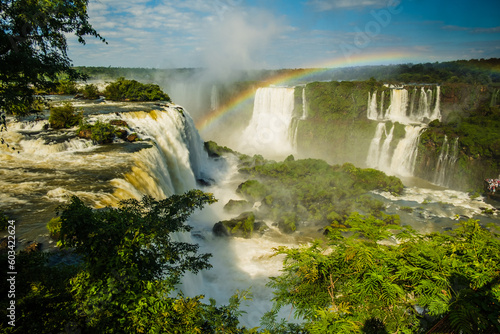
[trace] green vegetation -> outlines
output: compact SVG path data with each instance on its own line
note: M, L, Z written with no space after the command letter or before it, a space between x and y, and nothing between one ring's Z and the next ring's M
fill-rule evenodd
M55 129L66 128L70 128L75 126L79 124L83 118L83 114L81 112L77 112L73 106L69 103L65 103L62 107L54 107L50 108L50 112L49 121L50 126Z
M64 73L71 81L82 77L78 72L71 68L71 62L67 54L66 34L74 32L80 43L85 44L85 36L94 36L104 41L88 22L87 8L88 0L64 2L56 1L29 1L16 0L12 1L3 1L1 6L2 18L0 25L0 111L20 116L31 113L34 109L34 103L38 98L33 94L37 91L52 91L55 87L55 83L60 75Z
M278 247L276 254L285 254L283 274L272 278L269 285L275 289L273 310L266 315L266 323L272 329L276 324L276 312L285 305L293 305L294 314L305 319L304 328L310 333L424 333L440 321L444 321L455 331L463 333L491 333L500 331L500 242L497 235L482 227L474 220L461 222L460 227L447 234L435 233L423 236L418 234L410 228L404 227L395 237L401 241L397 246L384 245L377 242L393 235L394 226L372 217L354 214L345 222L352 228L340 229L331 229L327 243L316 242L311 245L298 248ZM347 236L340 231L351 231Z
M52 239L59 240L60 238L60 232L62 223L60 217L56 217L54 218L53 218L48 222L46 226L50 236Z
M143 84L134 80L128 80L122 77L111 83L106 88L104 94L108 100L119 101L170 101L170 97L162 91L158 85L150 84Z
M249 203L262 202L259 210L255 213L259 219L269 219L278 223L279 228L286 233L293 233L301 222L309 222L324 227L332 223L343 224L351 212L358 211L369 213L381 218L386 219L382 211L384 207L382 203L368 195L368 191L377 190L387 191L398 194L402 192L403 186L400 180L373 169L360 169L351 164L332 166L321 160L310 159L300 160L294 160L292 156L281 162L276 162L261 160L257 155L252 161L248 157L242 156L243 162L239 172L252 177L238 186L237 193L241 194Z
M369 81L321 82L315 82L311 83L306 86L306 96L309 113L307 114L313 119L317 118L324 122L357 118L361 115L366 116L367 95L375 90L382 90L384 85L374 80Z
M72 95L77 93L78 91L77 85L75 81L66 79L62 79L57 82L57 85L56 90L54 93L61 95Z
M229 148L224 146L220 146L216 143L213 141L206 141L208 142L204 142L204 147L207 152L209 156L215 158L220 157L228 153L236 153L231 149Z
M229 220L221 221L215 224L213 228L214 234L218 236L232 236L248 238L251 237L254 231L254 227L258 227L255 222L255 216L253 212L244 212L239 216L233 219Z
M435 166L442 149L445 135L450 145L458 139L458 151L457 162L453 169L454 179L453 186L464 191L482 191L482 183L485 178L497 177L500 169L500 139L499 135L500 121L500 107L496 104L492 105L494 89L468 87L463 85L445 85L443 89L443 98L461 99L462 108L466 111L452 111L442 122L436 121L431 122L426 130L420 135L419 152L416 169L419 177L433 173L433 169L429 171L428 166ZM460 109L457 105L454 110Z
M92 125L87 123L82 123L79 128L77 132L79 137L90 139L95 143L100 144L107 144L112 143L117 133L117 131L114 126L109 123L105 123L98 120L95 124Z
M330 80L368 80L371 76L383 82L416 83L442 83L446 82L455 83L459 82L476 85L481 85L500 82L500 75L498 70L500 69L500 58L492 58L490 59L481 59L461 60L446 62L436 63L410 64L379 66L371 66L353 67L333 69L330 74Z
M79 263L72 265L48 265L50 259L48 254L37 252L21 252L16 259L18 274L16 278L16 327L1 323L0 328L4 333L52 333L56 332L115 333L237 333L249 332L242 328L238 328L239 303L248 296L247 292L239 292L230 299L228 306L217 306L213 299L206 304L202 302L203 296L185 297L180 293L174 297L175 286L186 271L197 272L211 267L208 261L210 254L198 254L198 245L173 240L172 233L190 231L191 227L184 223L193 211L215 201L212 195L193 190L183 195L175 195L160 201L145 196L142 201L130 200L121 202L118 208L93 210L76 197L60 208L61 242L63 248L74 253ZM6 297L10 282L3 280L0 284L0 291ZM4 297L1 301L3 318L7 315L8 300ZM3 254L0 263L7 268L7 254Z
M94 100L99 98L100 97L100 93L97 86L94 84L86 84L79 92L82 94L84 99Z

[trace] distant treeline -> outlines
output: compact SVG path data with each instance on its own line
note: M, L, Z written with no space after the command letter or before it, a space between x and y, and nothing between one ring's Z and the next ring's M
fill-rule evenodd
M373 77L380 81L389 82L393 81L407 83L430 83L459 82L471 84L483 84L500 83L500 58L492 58L490 59L479 59L450 61L450 62L414 64L389 65L385 66L371 66L344 68L335 69L332 74L334 80L365 80Z
M485 59L459 60L454 61L416 64L382 65L335 68L322 70L304 69L254 70L242 70L235 74L236 81L263 81L281 75L287 75L293 78L299 78L289 82L289 84L299 84L304 82L317 81L366 80L374 77L377 81L407 83L431 83L458 82L472 84L485 84L500 83L500 58ZM143 81L156 81L161 78L190 77L196 78L196 76L203 73L205 69L199 68L160 69L148 68L95 67L74 67L80 72L88 76L92 79L115 79L121 77Z

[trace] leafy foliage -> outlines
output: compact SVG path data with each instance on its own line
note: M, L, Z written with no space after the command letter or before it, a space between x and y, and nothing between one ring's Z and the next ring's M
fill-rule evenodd
M58 240L60 237L61 221L60 217L56 217L54 218L53 218L48 222L46 226L49 233L50 237L56 240Z
M93 100L97 99L100 97L100 93L97 86L94 84L86 84L80 91L83 96L84 99L88 99Z
M286 304L293 304L296 315L306 319L306 328L312 333L323 333L331 329L338 332L340 327L346 332L371 332L381 328L389 332L417 332L429 329L435 322L448 315L453 328L464 333L487 333L500 330L499 316L500 312L500 242L497 235L480 226L478 221L470 220L460 223L460 227L447 234L435 233L423 236L407 227L394 236L400 239L400 244L392 246L382 245L377 241L390 235L394 227L374 218L355 215L348 220L352 228L344 230L356 232L347 236L343 235L336 229L331 230L328 245L322 245L318 242L299 248L278 247L276 254L285 254L283 275L272 278L269 285L275 289L273 313ZM430 323L426 323L425 319L435 319Z
M105 123L98 120L95 124L81 123L79 128L77 132L80 137L89 138L95 143L100 144L107 144L112 143L116 135L116 130L114 126L109 123Z
M34 94L35 90L52 90L59 74L66 73L71 81L81 76L72 67L67 53L66 33L74 32L80 43L85 43L84 37L88 35L99 38L104 41L88 22L87 8L88 0L79 0L68 2L15 0L13 1L2 1L0 5L1 16L0 23L0 110L17 115L24 115L33 111Z
M135 80L129 80L122 77L107 86L104 93L107 99L115 101L160 101L158 100L166 101L170 101L170 97L162 91L158 85L152 84L143 84Z
M66 128L70 128L79 124L79 123L83 118L82 112L77 112L73 106L69 103L66 103L62 106L58 107L52 107L50 110L49 123L51 127L55 129Z

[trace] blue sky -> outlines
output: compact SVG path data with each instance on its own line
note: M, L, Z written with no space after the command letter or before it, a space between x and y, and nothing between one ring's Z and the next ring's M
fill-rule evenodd
M204 0L90 0L88 9L90 20L96 30L108 41L107 45L88 37L86 46L78 45L75 38L69 38L69 54L75 65L161 68L206 67L218 70L253 68L293 68L429 62L463 59L500 57L500 0L471 1L457 0Z

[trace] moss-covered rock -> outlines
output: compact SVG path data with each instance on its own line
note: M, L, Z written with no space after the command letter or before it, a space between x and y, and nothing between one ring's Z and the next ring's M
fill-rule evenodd
M249 180L240 184L236 191L239 195L240 194L249 200L254 202L259 201L265 197L268 193L269 189L266 185L256 180Z
M255 216L253 212L245 212L237 217L230 220L221 221L217 223L213 226L213 233L217 236L225 237L229 236L249 238L253 235L254 231L264 232L267 227L264 223L255 221Z

